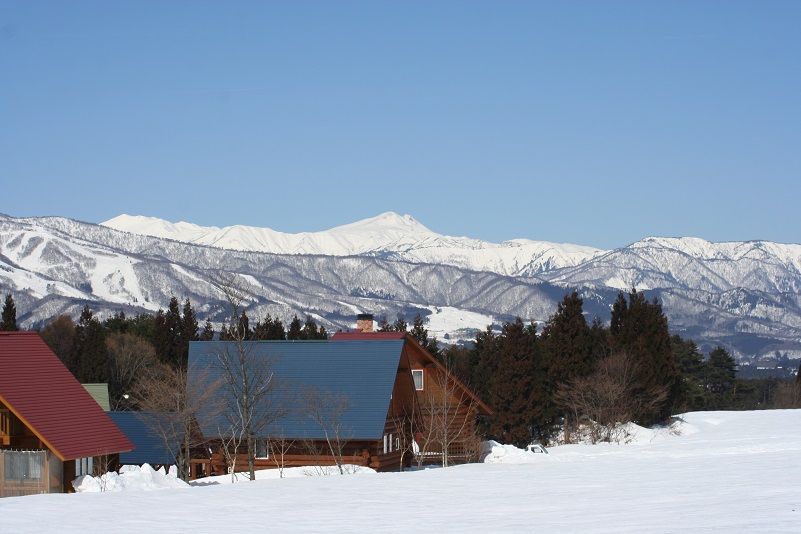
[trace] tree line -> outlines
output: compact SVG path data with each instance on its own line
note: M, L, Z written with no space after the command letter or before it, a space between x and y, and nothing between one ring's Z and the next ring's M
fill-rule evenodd
M668 322L657 299L649 301L642 292L633 289L626 293L620 292L613 306L609 327L604 326L598 318L588 325L582 309L583 302L575 291L566 295L539 332L536 324L524 324L520 318L503 325L498 334L490 327L478 333L472 347L452 346L442 352L438 357L495 410L495 415L482 422L485 437L523 447L535 440L548 440L558 431L564 432L562 438L570 442L570 432L589 423L593 429L595 440L609 440L618 423L631 422L647 425L666 422L671 415L691 410L753 409L760 407L801 407L801 372L795 384L770 380L741 380L736 377L736 362L724 348L718 346L705 358L694 342L669 333Z
M577 292L567 293L541 329L518 318L503 325L498 333L490 327L478 333L471 347L451 346L441 351L436 339L429 336L423 316L417 315L410 326L401 316L393 323L380 319L379 331L406 331L492 407L496 414L483 421L481 430L485 437L522 446L552 437L560 428L568 441L572 430L589 421L596 425L596 439L608 439L616 423L632 421L644 425L665 422L671 415L689 410L752 409L760 407L801 407L801 371L794 385L773 379L738 380L735 361L723 347L717 347L705 357L694 342L669 333L668 323L660 304L634 289L620 293L612 307L611 321L607 327L597 318L588 325ZM121 312L101 322L86 305L76 323L67 315L58 316L41 328L40 335L81 383L108 383L112 409L141 409L144 396L130 394L143 382L160 383L173 372L186 373L189 341L218 339L231 341L327 339L328 333L308 315L304 323L295 315L286 329L282 321L269 315L252 323L242 307L233 307L229 322L216 333L209 317L201 330L188 297L182 304L173 296L166 310L127 317ZM4 302L0 332L17 330L16 307L9 293Z

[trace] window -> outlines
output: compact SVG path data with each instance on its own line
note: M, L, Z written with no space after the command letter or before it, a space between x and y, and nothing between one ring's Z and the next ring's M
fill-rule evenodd
M87 457L85 458L80 458L75 460L75 475L76 477L84 475L91 475L93 468L93 457Z
M256 440L256 458L269 458L269 449L267 440Z
M423 373L424 369L413 369L412 372L413 379L414 381L415 389L419 391L424 389Z

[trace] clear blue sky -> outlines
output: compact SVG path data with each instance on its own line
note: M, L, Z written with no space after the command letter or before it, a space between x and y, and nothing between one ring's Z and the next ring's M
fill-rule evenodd
M520 237L612 248L626 245L647 236L694 236L716 241L763 239L801 244L801 1L558 2L382 1L150 1L0 1L0 212L15 216L58 215L96 223L125 212L219 226L246 224L290 232L322 230L389 211L410 214L436 232L499 241Z

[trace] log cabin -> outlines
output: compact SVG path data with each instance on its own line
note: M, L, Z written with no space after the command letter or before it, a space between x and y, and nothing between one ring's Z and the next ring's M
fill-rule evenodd
M407 332L373 332L367 327L356 332L338 333L327 341L244 341L242 347L252 362L268 361L275 388L268 404L281 415L258 429L256 469L304 466L333 466L340 463L370 467L378 471L398 471L415 465L463 463L477 459L479 439L476 435L477 416L493 414L491 409L444 367ZM223 383L217 397L224 407L212 415L199 417L200 430L210 442L208 453L192 459L193 474L212 475L247 470L241 443L233 455L222 446L234 437L230 423L232 414L230 393ZM236 349L233 341L190 342L189 361L190 377L204 372L218 378L224 374L220 364L221 356Z
M79 475L92 474L94 465L106 464L115 466L119 453L130 451L135 447L86 390L35 332L0 332L0 497L72 491L71 481Z

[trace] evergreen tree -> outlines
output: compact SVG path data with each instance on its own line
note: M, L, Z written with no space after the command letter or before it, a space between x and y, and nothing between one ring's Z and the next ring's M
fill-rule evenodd
M286 331L283 324L281 320L276 317L268 327L267 331L268 333L268 339L273 340L285 340L287 336Z
M186 369L188 364L189 342L198 340L198 322L191 305L190 300L186 298L183 308L183 315L181 319L179 334L178 338L177 357L181 369Z
M174 295L170 301L168 308L165 314L165 323L167 339L167 345L165 348L165 358L164 362L175 368L181 368L182 361L181 352L183 345L182 335L183 333L183 327L179 302Z
M262 340L282 340L286 339L286 334L282 322L278 319L273 319L269 313L264 321L258 320L253 330L253 339Z
M489 402L496 414L489 420L488 431L493 438L504 443L513 444L519 447L524 447L532 441L532 425L537 416L534 412L539 406L534 397L534 377L536 373L537 347L536 328L525 326L518 317L514 322L505 324L497 344L497 364L489 383Z
M311 315L307 315L305 323L300 334L300 339L307 340L322 340L327 339L327 331L322 327L318 327Z
M144 339L154 345L155 319L155 315L151 314L143 313L127 320L126 332Z
M398 332L408 332L408 324L406 320L402 317L398 316L393 326L392 330Z
M302 329L301 324L299 319L296 314L291 322L289 329L287 333L287 340L297 340L301 339L301 333Z
M682 389L679 371L674 360L667 320L657 299L649 302L642 293L632 289L627 300L621 291L613 306L610 330L610 341L613 350L629 354L635 361L639 386L637 393L645 398L656 398L662 393L667 393L667 399L660 408L649 408L636 415L637 421L646 425L665 420L670 416L672 410L680 405ZM653 403L642 403L648 405Z
M18 331L15 303L11 294L9 292L6 296L2 312L2 318L0 322L0 331L13 332Z
M394 331L394 326L387 321L386 316L379 321L379 326L378 331L383 332L389 332Z
M440 354L440 350L437 341L435 337L429 338L429 333L425 325L425 319L418 313L413 320L413 326L410 334L431 354L437 358Z
M74 345L70 369L81 383L109 383L108 353L105 338L105 331L87 304L83 310L79 321L75 328Z
M106 319L103 323L103 325L107 332L111 334L116 333L126 333L128 329L129 323L123 311L121 311L116 314Z
M249 319L244 309L243 309L239 317L237 326L238 334L237 338L246 341L251 340L252 336L251 330L249 326Z
M204 341L212 341L214 338L214 330L212 322L210 317L207 317L206 322L204 328L199 337L199 340Z
M546 400L544 404L545 416L555 417L557 412L565 414L566 424L570 424L567 407L553 404L553 395L562 386L572 379L587 376L593 372L595 365L595 352L593 347L594 333L587 324L582 307L583 301L575 290L570 294L566 294L558 305L556 313L549 318L543 330L540 341L540 345L547 371L547 379L542 380L545 391Z
M156 355L159 361L166 364L169 360L169 349L170 337L166 322L166 318L164 310L160 308L156 314L153 321L153 343Z
M470 356L471 382L473 391L481 398L485 401L489 402L490 384L498 368L498 348L499 338L493 331L491 325L488 325L486 329L477 333Z
M736 362L724 348L719 346L709 353L709 359L706 364L707 409L716 410L732 407L734 386L736 377Z
M679 335L672 335L671 342L674 359L681 374L681 396L683 404L690 410L704 410L704 402L705 390L704 385L706 365L703 357L694 341L682 339Z

